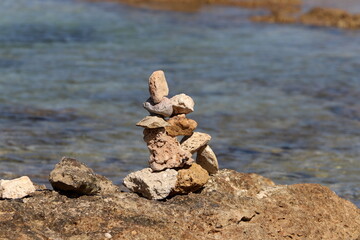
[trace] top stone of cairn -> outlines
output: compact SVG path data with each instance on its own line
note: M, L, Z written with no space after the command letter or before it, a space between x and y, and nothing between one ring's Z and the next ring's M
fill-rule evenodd
M164 72L161 70L159 70L152 73L149 79L149 92L152 99L155 104L160 103L163 98L169 94L169 90L165 76Z

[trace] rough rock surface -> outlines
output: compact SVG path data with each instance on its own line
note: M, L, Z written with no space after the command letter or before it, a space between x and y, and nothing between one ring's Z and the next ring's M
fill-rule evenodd
M138 126L146 128L162 128L168 126L170 126L170 124L166 122L163 118L156 116L147 116L144 118L135 125Z
M174 192L181 194L187 194L191 192L194 192L198 190L204 186L207 182L209 178L209 176L208 172L199 165L195 163L193 163L190 167L182 169L181 168L178 172L176 186L174 190Z
M194 120L186 118L185 114L180 114L182 115L178 115L171 118L166 122L168 122L170 126L166 127L165 128L165 129L169 136L175 137L178 136L187 136L192 135L193 131L195 130L197 126L197 122Z
M10 180L0 180L0 199L15 199L22 198L28 195L36 190L34 185L30 179L30 178L26 176L22 176L22 177Z
M149 92L152 99L155 104L160 103L163 98L169 94L169 91L167 83L164 72L160 70L153 72L149 79Z
M299 184L287 186L276 185L268 179L255 174L244 174L229 170L221 170L210 178L204 189L200 193L185 195L179 195L165 201L151 201L132 193L119 193L103 196L83 196L76 198L69 198L51 190L37 191L28 198L20 200L0 200L0 239L12 239L16 240L31 239L61 239L80 240L103 239L111 234L112 239L158 239L191 240L226 239L230 240L247 239L286 240L290 239L301 240L344 240L355 240L360 238L360 209L351 203L339 197L328 188L317 184Z
M150 152L150 158L149 163L152 170L156 171L160 171L167 168L173 168L182 167L186 164L189 165L195 161L191 158L191 154L188 152L183 150L180 145L176 138L171 137L167 135L163 129L156 131L144 131L144 139L147 144L148 148Z
M209 174L215 174L218 170L219 168L217 158L215 154L209 145L202 147L198 152L197 154L196 163L200 165L203 168L208 171Z
M186 114L190 113L194 111L194 106L195 104L192 98L189 96L183 93L181 94L176 95L170 99L172 101L173 109L173 113L176 114Z
M345 28L352 28L350 29L360 28L360 14L352 14L340 9L325 8L321 8L317 7L319 8L314 8L300 17L300 21L305 24L309 25L322 26L334 27Z
M182 149L183 149L192 153L192 154L199 150L200 148L204 146L211 140L211 136L205 133L198 132L194 132L191 136L187 136L181 141L181 145Z
M50 172L49 180L54 190L62 192L66 194L75 195L84 195L107 194L119 191L118 190L118 187L106 178L100 175L94 173L92 169L88 168L85 164L79 162L75 159L63 157L59 163L55 166L54 170Z
M156 114L160 115L164 117L170 117L173 113L173 108L172 103L170 99L164 96L160 103L156 104L155 104L150 97L143 105L144 108L151 114Z
M163 199L169 196L170 192L175 188L177 182L177 178L178 172L173 169L166 169L165 171L157 172L153 172L150 168L146 168L139 171L133 172L126 176L124 180L124 184L127 188L133 192L136 192L149 199L154 199L158 200Z

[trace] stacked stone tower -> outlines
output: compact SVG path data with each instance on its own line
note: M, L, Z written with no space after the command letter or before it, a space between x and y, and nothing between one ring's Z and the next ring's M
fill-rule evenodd
M129 174L124 180L124 185L130 190L150 199L163 199L169 196L179 194L185 194L196 191L205 185L210 175L218 172L218 164L216 156L208 144L212 137L206 133L194 132L197 126L197 121L187 118L187 114L193 112L195 103L191 97L184 94L180 94L168 99L169 90L167 82L163 71L159 70L152 73L149 79L149 88L150 98L142 105L150 114L135 125L145 128L144 129L144 139L150 152L149 166L151 167ZM192 158L196 152L196 161ZM178 141L178 137L182 137L181 142Z

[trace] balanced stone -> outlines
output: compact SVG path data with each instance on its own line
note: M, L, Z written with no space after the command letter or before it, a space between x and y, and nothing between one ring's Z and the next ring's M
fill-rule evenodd
M176 95L170 99L172 101L173 109L174 110L173 114L186 114L190 113L194 111L194 106L195 104L193 100L190 96L187 95L182 93L183 94Z
M0 180L0 199L15 199L22 198L30 194L31 193L36 191L34 184L32 182L28 176L22 176L22 177L10 180Z
M146 128L160 128L168 126L170 126L170 124L166 122L163 118L156 116L147 116L137 123L136 126L138 126Z
M149 168L145 168L145 169L131 173L127 176L126 176L124 180L124 184L130 191L138 193L145 197L149 199L154 199L158 200L166 198L170 193L174 189L177 182L177 178L178 172L173 169L167 169L164 171L158 172L154 172Z
M188 151L193 154L194 153L204 146L211 140L211 136L205 133L198 132L194 132L191 136L185 136L181 142L181 147L186 151Z
M200 165L203 168L208 171L209 174L214 174L219 171L218 170L219 168L217 158L215 154L208 144L207 146L202 147L198 152L197 154L196 163Z
M174 168L183 167L186 163L186 165L190 165L195 161L191 158L191 154L187 151L184 151L181 147L179 143L176 138L168 136L164 131L160 130L157 133L156 131L149 133L155 138L149 138L149 136L144 136L144 140L148 140L147 145L150 152L150 158L149 163L152 170L156 171L160 171L169 168Z
M150 95L152 99L155 104L160 103L163 98L169 94L169 91L167 83L164 72L160 70L153 72L149 79L149 89Z
M171 126L165 127L165 129L168 134L169 135L173 137L180 136L187 136L192 135L193 132L197 126L197 122L194 120L186 118L185 114L181 114L173 117L168 120L169 125Z
M176 186L174 190L175 193L184 194L197 191L198 190L206 184L209 178L209 176L208 172L199 165L195 163L193 163L190 167L182 169L179 170L178 173Z
M169 98L165 97L164 96L160 103L156 104L155 104L150 97L143 105L144 108L152 114L156 114L160 115L164 117L168 117L172 115L173 113L173 109L172 102Z

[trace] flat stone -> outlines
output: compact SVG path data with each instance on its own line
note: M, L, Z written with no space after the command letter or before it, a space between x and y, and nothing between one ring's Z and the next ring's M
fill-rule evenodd
M192 192L194 192L198 190L206 184L209 178L209 176L208 172L199 165L195 163L193 163L190 167L178 170L177 180L176 187L175 185L174 193L181 194L186 194Z
M204 146L211 140L211 136L205 133L198 132L194 132L191 136L186 136L182 139L181 144L182 149L183 149L186 151L188 151L193 154L194 153Z
M143 137L147 144L148 148L150 152L150 158L149 163L152 170L157 171L162 171L162 169L183 167L185 165L190 165L195 161L191 158L191 154L187 151L184 151L181 147L179 143L176 138L168 136L162 129L158 131L151 131L147 133L148 135Z
M113 193L118 191L118 187L114 185L111 181L104 177L100 175L94 173L92 169L89 168L84 164L76 160L71 158L63 157L61 160L50 173L49 180L54 190L64 193L66 195L92 195Z
M170 126L170 124L166 122L163 118L156 116L147 116L137 123L136 126L138 126L146 128L160 128L168 126Z
M141 194L143 196L149 199L161 200L169 196L170 192L174 189L177 182L177 178L178 172L173 169L167 169L164 171L158 172L154 172L149 168L145 168L145 169L131 173L127 176L126 176L124 180L124 184L130 191Z
M168 117L172 115L173 113L173 109L172 102L169 98L165 97L163 97L163 99L157 104L154 103L150 97L143 105L144 108L152 114L156 114L160 115L164 117Z
M182 115L178 115L171 118L167 121L170 125L171 126L165 127L165 129L168 134L169 135L173 137L178 136L187 136L192 135L193 132L197 126L197 122L194 120L186 118L185 114L180 114Z
M190 113L194 111L194 106L195 104L193 100L190 96L187 95L182 93L183 94L176 95L170 99L172 101L173 109L173 114L186 114Z
M196 163L200 165L203 168L210 174L215 174L219 169L217 158L215 154L208 144L200 149L199 150L197 154Z
M168 84L167 83L164 72L160 70L159 70L152 73L149 79L149 92L152 99L155 104L160 103L163 98L169 94Z
M17 199L25 197L31 193L36 191L36 189L34 185L28 176L22 176L22 177L10 180L0 180L0 198L3 199Z

